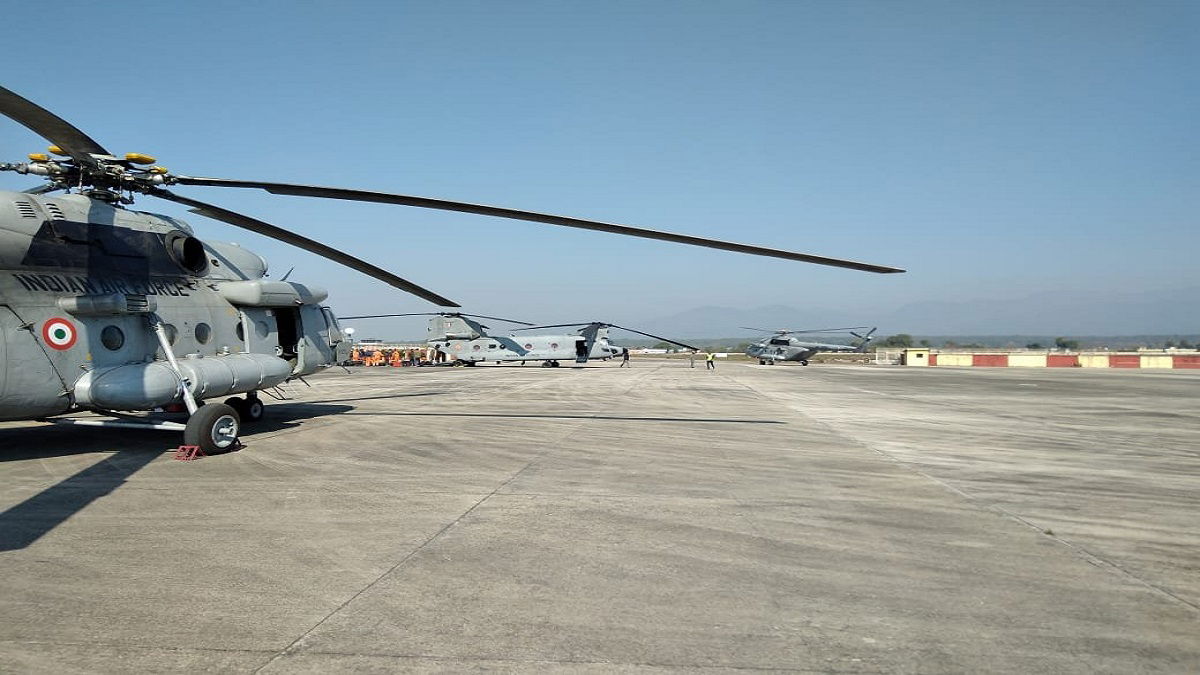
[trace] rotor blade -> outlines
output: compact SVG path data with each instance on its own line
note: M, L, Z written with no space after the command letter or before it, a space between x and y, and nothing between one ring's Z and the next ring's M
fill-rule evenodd
M574 327L585 327L594 323L598 323L601 325L608 325L600 322L577 322L573 323L559 324L553 325L531 326L527 328L515 329L517 331L522 331L553 328Z
M846 332L854 330L861 330L869 327L860 326L858 327L828 328L824 329L813 329L803 330L785 331L788 333L815 333L838 332Z
M413 316L440 315L440 313L432 312L424 312L422 313L407 313L393 314L371 315L347 316L338 316L339 321L344 320L369 319L376 318L387 318Z
M193 212L293 245L339 263L441 306L456 307L460 305L429 290L414 284L385 270L335 249L287 230L241 214L199 201L177 195L161 188L151 189L148 194L192 207Z
M604 324L612 328L616 328L646 336L690 349L698 350L699 348L667 338L620 326L613 324Z
M0 87L0 112L36 133L60 148L81 164L96 164L90 155L107 155L111 154L96 142L74 126L47 110L4 87Z
M762 332L776 333L787 332L776 329L765 329L749 327L739 327L740 329L747 330L757 331Z
M275 194L315 197L404 205L432 209L454 211L620 234L738 252L879 273L901 273L903 269L719 240L629 226L492 206L421 197L378 192L318 186L198 177L174 176L178 183L188 185L262 189Z
M45 194L62 188L57 185L51 184L42 185L22 191L23 194L38 195Z
M427 315L436 316L462 316L497 320L529 326L534 325L526 322L495 317L454 312L424 312L422 313L410 313L356 316L344 317L338 316L339 320L344 319L350 320L355 319L382 318L412 316L423 316Z
M527 326L533 326L534 324L527 322L503 318L480 315L455 313L456 315L487 319L496 320Z

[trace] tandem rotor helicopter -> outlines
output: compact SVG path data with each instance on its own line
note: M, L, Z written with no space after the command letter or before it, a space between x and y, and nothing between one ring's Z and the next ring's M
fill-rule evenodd
M46 185L23 192L0 191L0 420L44 420L65 424L183 431L184 443L211 452L234 448L243 422L254 422L264 414L259 392L345 360L350 345L326 301L327 291L310 284L266 279L267 260L238 244L200 240L190 225L176 218L128 209L138 194L189 206L190 211L287 243L342 264L445 308L459 304L340 250L254 218L172 192L166 186L206 186L261 189L274 194L404 205L560 225L880 273L903 272L894 268L692 236L506 208L389 193L281 183L194 177L171 173L149 156L133 152L119 158L59 116L0 86L0 112L51 142L48 154L32 153L26 162L0 164L0 169L45 178ZM174 405L187 409L186 424L143 414ZM57 417L75 411L93 411L112 419Z
M770 337L764 338L750 345L745 352L748 356L759 359L759 365L775 365L779 361L795 361L806 367L811 357L820 352L865 352L877 328L872 328L864 335L853 331L866 330L866 327L855 327L803 330L783 330L771 331L764 329L741 327L745 330L750 330L773 333ZM846 332L858 339L858 343L849 345L814 342L804 340L793 336L800 335Z
M344 321L384 318L431 315L427 332L427 343L455 365L473 366L479 363L496 362L541 362L542 367L558 367L563 360L582 364L592 360L606 360L622 355L624 348L609 342L608 328L617 328L661 340L690 349L697 348L666 338L605 322L584 322L539 326L521 321L453 312L437 313L410 313L352 316L340 317ZM497 335L488 332L488 328L472 318L492 319L527 326L514 330L510 335ZM580 331L569 335L542 335L516 336L515 332L579 326Z

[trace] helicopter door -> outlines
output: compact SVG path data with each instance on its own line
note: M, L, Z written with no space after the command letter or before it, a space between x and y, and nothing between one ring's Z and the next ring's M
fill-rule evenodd
M295 364L299 357L301 337L300 314L298 308L273 308L278 330L278 344L281 351L280 356L285 359Z
M321 311L323 316L328 333L330 347L334 350L334 363L341 363L348 360L350 355L350 346L346 340L343 332L340 327L334 314L328 307L321 307Z
M328 319L320 307L313 305L304 305L297 308L289 310L295 319L294 325L299 332L296 345L297 359L294 373L303 375L314 372L335 362L334 338L332 329L327 324Z
M576 356L578 361L586 361L588 357L588 349L587 340L585 337L581 337L576 340L575 346Z
M4 399L8 360L6 352L6 336L9 332L8 327L4 326L0 328L0 402Z
M0 419L4 419L4 411L17 413L18 418L26 418L46 414L57 414L69 406L62 391L64 384L44 348L40 346L31 331L22 328L26 323L8 305L0 305Z

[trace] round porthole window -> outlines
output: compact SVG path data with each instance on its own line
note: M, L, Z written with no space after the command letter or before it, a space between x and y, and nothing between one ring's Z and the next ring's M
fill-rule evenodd
M532 345L531 343L527 343L523 345L525 349L528 350L532 349Z
M104 347L112 351L116 351L122 348L125 341L125 337L123 331L115 325L105 326L101 333L101 341Z
M481 347L479 346L481 345L473 345L473 350L475 351L479 351Z
M195 339L201 344L207 344L211 338L211 327L205 323L200 323L195 326Z
M166 334L168 342L170 345L174 346L178 337L178 329L172 324L164 324L163 328Z
M558 343L551 343L550 346L551 349L557 349L558 347Z

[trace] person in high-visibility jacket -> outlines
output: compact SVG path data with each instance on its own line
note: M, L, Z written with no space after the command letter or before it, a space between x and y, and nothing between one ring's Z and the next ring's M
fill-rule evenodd
M706 370L715 370L715 353L711 352L706 352Z

